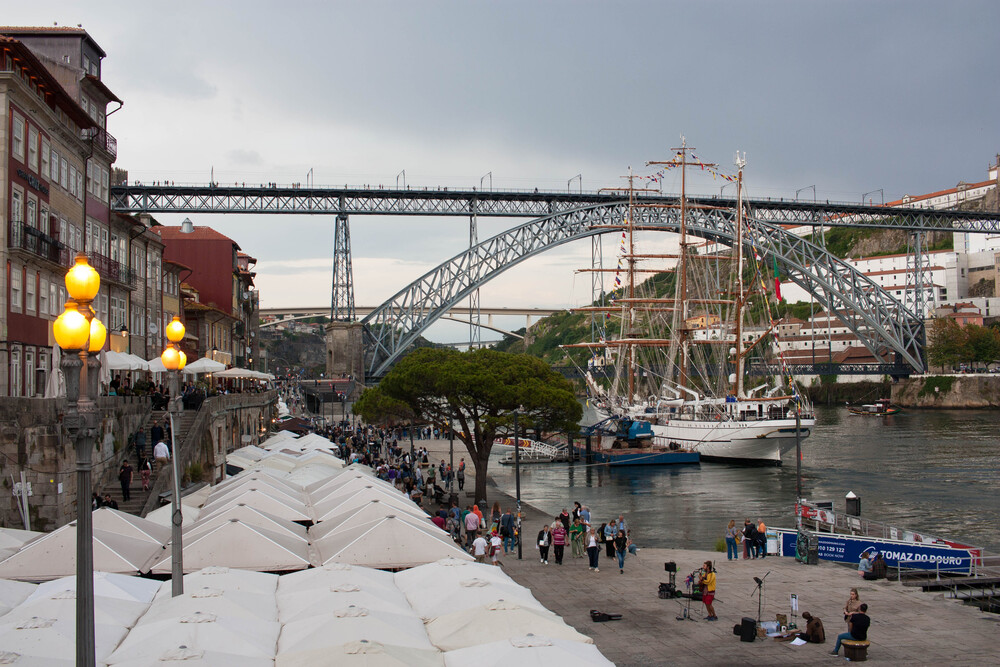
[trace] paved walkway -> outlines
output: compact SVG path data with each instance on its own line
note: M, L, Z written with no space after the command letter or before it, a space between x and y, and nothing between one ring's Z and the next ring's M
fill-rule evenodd
M727 561L723 552L645 548L626 559L624 575L602 552L600 572L590 572L586 558L573 559L568 548L563 566L557 566L550 554L549 566L539 564L534 538L544 522L554 519L531 507L522 506L525 541L522 561L513 554L504 557L504 568L516 581L530 588L538 600L580 631L592 637L603 654L619 666L644 666L672 664L723 665L794 665L844 662L844 658L830 655L837 634L847 630L842 611L851 587L857 587L872 619L868 660L884 664L935 664L968 665L1000 664L1000 615L988 614L946 598L888 581L862 581L851 568L825 562L815 566L802 565L790 558ZM827 644L796 646L767 639L744 644L732 631L743 616L758 617L754 577L766 576L761 620L774 620L776 612L790 615L789 593L799 595L799 626L804 628L800 613L806 611L824 620ZM682 588L685 577L710 558L717 564L718 591L715 606L719 622L705 622L703 604L691 602L696 621L676 620L686 600L658 598L658 584L669 580L663 564L672 560L678 565L677 584ZM622 620L594 624L588 615L591 609L623 614ZM443 452L447 461L447 441L418 441L432 453ZM488 499L513 507L513 500L491 485Z

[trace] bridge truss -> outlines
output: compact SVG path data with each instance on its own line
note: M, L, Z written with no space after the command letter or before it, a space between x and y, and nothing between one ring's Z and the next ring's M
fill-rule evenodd
M149 212L336 215L333 290L330 316L336 320L354 320L354 305L348 215L529 217L535 219L468 248L399 292L362 321L366 326L366 357L371 375L381 375L427 326L502 271L558 245L609 231L605 227L623 219L625 204L613 193L424 189L256 187L225 186L121 185L112 188L112 208L121 212ZM922 370L922 323L917 315L856 270L831 256L822 248L784 230L781 226L858 227L907 230L919 237L929 231L1000 233L1000 214L901 208L841 203L763 199L746 202L763 233L757 248L775 256L791 279L814 295L828 309L839 317L879 356L891 351L915 369ZM692 197L688 202L713 207L709 210L694 208L688 226L693 234L731 246L734 198ZM644 193L636 198L643 226L677 232L676 209L640 206L644 204L677 205L677 196Z

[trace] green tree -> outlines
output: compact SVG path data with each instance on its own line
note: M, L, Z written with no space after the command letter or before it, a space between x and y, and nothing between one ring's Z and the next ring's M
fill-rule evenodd
M376 386L364 390L358 399L352 404L352 412L360 417L367 423L388 426L394 426L401 423L408 423L413 421L413 412L405 402L394 399L381 392Z
M532 428L538 431L575 430L582 415L582 407L575 397L571 384L542 361L529 355L504 353L489 349L460 352L450 349L417 349L398 362L374 390L388 399L406 404L416 418L446 429L453 417L459 424L456 435L466 446L476 470L475 497L477 502L486 499L487 472L490 454L495 438L513 435L513 412L519 410L519 426L525 430Z
M1000 338L995 330L991 328L973 324L965 326L966 343L965 348L967 355L966 361L973 363L989 364L1000 358Z
M967 337L966 331L954 320L949 318L938 318L933 321L928 336L927 357L930 364L940 366L943 372L945 367L951 367L964 360Z

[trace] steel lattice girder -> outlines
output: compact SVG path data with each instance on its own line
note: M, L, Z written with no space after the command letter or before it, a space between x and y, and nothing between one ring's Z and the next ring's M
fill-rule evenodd
M399 355L408 348L425 329L469 293L516 264L564 243L612 231L609 226L621 224L628 214L627 202L569 210L528 222L482 242L438 266L390 298L361 322L365 325L366 356L370 377L383 375ZM893 297L860 272L810 242L768 222L753 218L754 234L747 235L746 244L761 253L773 254L795 282L812 293L834 313L849 313L844 322L871 350L892 349L917 370L924 368L921 355L922 322ZM730 246L735 242L733 209L692 209L686 225L689 233ZM637 225L676 232L679 228L679 213L676 209L638 208L632 214Z
M154 212L205 213L396 215L433 216L469 215L537 218L574 209L598 205L612 205L621 198L620 193L584 193L517 191L472 191L440 189L295 188L119 185L111 188L111 209L123 213ZM764 199L747 202L758 218L774 224L795 225L864 227L987 233L1000 233L1000 214L963 211L895 208L843 203L792 201ZM735 200L715 197L689 198L692 204L735 208ZM677 195L642 195L636 197L637 203L678 204Z
M335 222L334 263L332 291L332 301L330 317L331 321L343 321L352 322L356 320L356 313L354 295L352 261L350 240L349 221L347 215L338 215Z

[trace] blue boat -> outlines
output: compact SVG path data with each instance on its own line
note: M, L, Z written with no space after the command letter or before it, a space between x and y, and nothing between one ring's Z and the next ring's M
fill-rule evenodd
M700 454L695 451L683 448L676 443L662 442L655 438L650 423L646 421L622 416L613 416L583 429L580 434L591 439L590 462L615 466L638 465L667 465L700 464ZM582 458L587 456L586 447L574 446Z

